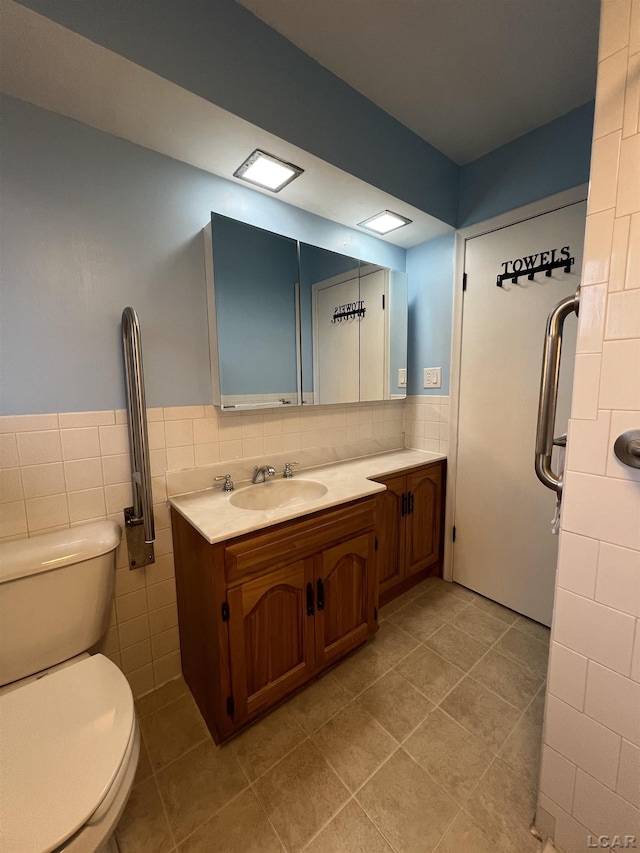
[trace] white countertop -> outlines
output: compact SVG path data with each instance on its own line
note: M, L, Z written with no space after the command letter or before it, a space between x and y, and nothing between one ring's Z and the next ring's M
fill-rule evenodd
M222 541L341 504L369 496L385 490L385 485L373 482L371 478L390 475L446 458L445 454L433 453L415 450L402 449L296 471L293 477L320 482L327 487L327 494L299 505L267 510L249 510L235 507L229 499L242 488L259 489L261 484L236 483L236 492L223 492L220 487L172 497L169 502L211 544Z

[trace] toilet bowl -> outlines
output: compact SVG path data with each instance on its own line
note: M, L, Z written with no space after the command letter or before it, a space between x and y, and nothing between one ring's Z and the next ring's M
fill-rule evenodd
M116 547L120 539L120 528L112 522L103 522L0 546L0 623L2 631L0 657L0 806L0 849L18 853L105 853L118 850L112 836L133 786L141 744L132 693L125 677L115 664L102 655L87 653L105 631L111 606ZM77 652L71 657L60 659L60 650ZM45 660L45 668L32 669ZM6 676L17 675L8 684Z

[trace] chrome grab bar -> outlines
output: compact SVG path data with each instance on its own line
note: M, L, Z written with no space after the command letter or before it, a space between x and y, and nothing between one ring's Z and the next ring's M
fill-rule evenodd
M122 330L128 415L128 426L132 473L133 507L125 508L125 527L129 552L130 569L155 562L153 543L155 536L145 396L140 327L136 311L131 307L126 307L122 315Z
M561 499L563 484L562 476L552 472L551 461L553 446L566 446L566 436L553 437L556 416L558 385L564 321L571 312L578 314L579 308L580 292L579 287L575 295L564 299L550 313L547 322L542 367L535 453L535 472L541 482L549 488L555 491Z

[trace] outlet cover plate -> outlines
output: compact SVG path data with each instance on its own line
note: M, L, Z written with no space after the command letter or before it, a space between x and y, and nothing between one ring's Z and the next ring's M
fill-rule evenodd
M425 389L430 388L441 388L441 367L434 368L424 368L424 382L423 384Z

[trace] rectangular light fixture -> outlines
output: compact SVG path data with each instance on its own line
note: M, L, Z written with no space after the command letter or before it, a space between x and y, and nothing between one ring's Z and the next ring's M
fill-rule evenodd
M292 164L281 160L265 152L256 149L233 174L238 178L274 192L278 192L302 173L304 170Z
M387 210L385 210L362 222L358 223L359 226L383 235L391 232L412 222L412 220Z

